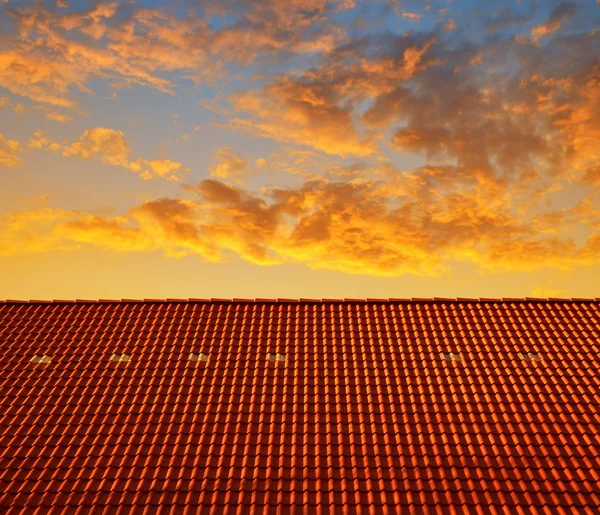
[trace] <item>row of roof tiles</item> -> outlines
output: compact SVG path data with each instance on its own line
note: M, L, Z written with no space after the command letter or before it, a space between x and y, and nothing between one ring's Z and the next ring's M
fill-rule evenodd
M530 353L518 353L519 358L528 361L542 361L543 359L539 354L528 352ZM448 361L463 361L461 354L450 352L448 353L439 353L443 360ZM209 361L209 355L201 353L190 353L187 360L194 361ZM131 360L131 355L127 354L113 354L110 359L110 361L127 362ZM43 356L34 355L29 362L38 363L47 363L51 361L51 357L44 354ZM267 353L266 358L269 361L286 361L286 355L278 353L275 354Z
M435 297L433 298L369 298L363 299L354 298L334 299L324 298L320 299L304 298L295 299L283 298L257 298L253 299L239 298L228 299L222 298L212 298L208 299L198 298L180 299L176 298L158 299L103 299L93 300L87 299L65 300L56 299L52 300L16 300L12 299L0 300L0 303L38 304L55 303L132 303L195 302L222 302L229 303L233 302L260 303L358 303L389 302L393 303L414 302L434 303L447 302L600 302L600 298L534 298L530 297L518 298L443 298Z

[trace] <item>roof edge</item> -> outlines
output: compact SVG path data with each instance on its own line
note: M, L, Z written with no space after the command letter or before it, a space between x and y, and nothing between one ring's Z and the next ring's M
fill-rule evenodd
M339 303L347 304L356 303L428 303L432 304L453 303L502 303L519 302L523 303L550 302L600 302L600 298L533 298L529 297L521 298L441 298L436 297L432 298L349 298L338 299L330 298L301 298L297 299L281 298L257 298L253 299L243 298L234 298L230 299L220 298L198 298L180 299L176 298L156 299L100 299L94 300L86 299L64 300L59 299L47 300L16 300L12 299L0 300L0 304L64 304L133 303L252 303Z

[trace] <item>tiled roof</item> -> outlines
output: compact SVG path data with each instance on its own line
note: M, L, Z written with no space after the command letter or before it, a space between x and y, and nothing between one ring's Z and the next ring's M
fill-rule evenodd
M600 299L170 299L145 301L0 301L0 513L205 513L209 514L266 513L477 513L564 514L600 512Z

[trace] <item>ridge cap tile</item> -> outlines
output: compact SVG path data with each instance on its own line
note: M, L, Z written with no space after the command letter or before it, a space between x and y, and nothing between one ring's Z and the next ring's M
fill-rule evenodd
M600 302L600 298L536 298L532 297L516 298L465 298L461 297L451 298L430 297L426 298L392 298L302 298L298 299L284 298L234 298L230 299L222 298L197 298L181 299L177 298L155 299L146 298L142 299L56 299L50 300L34 299L28 300L8 299L0 300L0 303L25 304L49 304L54 303L58 304L113 303L166 303L171 302L176 303L199 302L203 303L218 302L231 303L235 302L260 303L300 303L304 302L317 303L331 302L344 303L447 303L472 302Z

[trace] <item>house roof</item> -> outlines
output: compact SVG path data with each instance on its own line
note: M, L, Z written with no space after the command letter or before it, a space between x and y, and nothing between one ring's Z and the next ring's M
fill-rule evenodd
M0 505L2 513L81 513L112 512L141 513L483 513L597 513L600 506L600 374L600 299L148 299L112 301L2 301L0 307Z

